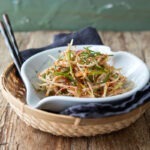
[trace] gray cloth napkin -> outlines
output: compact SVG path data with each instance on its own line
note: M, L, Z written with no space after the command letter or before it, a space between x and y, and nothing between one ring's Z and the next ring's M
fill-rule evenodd
M102 102L96 103L91 103L73 106L66 109L64 111L60 112L60 114L69 115L82 118L97 118L115 115L123 114L128 112L140 106L141 105L150 101L150 82L148 82L146 86L141 90L136 93L130 97L127 98L120 101L114 102L110 102L100 103ZM55 36L53 44L40 48L36 49L32 49L24 50L21 54L22 57L24 61L33 55L39 52L52 48L61 46L65 46L69 43L71 39L74 39L74 45L82 45L86 44L93 45L102 45L103 43L98 33L95 28L89 27L82 29L77 32L66 34L67 33L62 33Z
M70 44L71 39L74 39L74 41L73 45L103 45L102 41L100 37L95 28L89 27L82 29L76 32L70 33L69 34L63 33L56 35L55 34L54 41L51 45L50 43L50 45L39 48L34 49L30 49L22 51L21 54L23 61L24 61L33 55L38 53L39 52L53 48L62 46L66 46L69 42Z
M137 92L133 95L120 101L113 103L112 102L106 103L95 103L97 104L91 103L85 104L73 106L68 108L65 110L61 112L61 114L75 116L73 117L88 118L97 118L116 115L127 113L140 106L145 103L150 102L150 81L143 89Z

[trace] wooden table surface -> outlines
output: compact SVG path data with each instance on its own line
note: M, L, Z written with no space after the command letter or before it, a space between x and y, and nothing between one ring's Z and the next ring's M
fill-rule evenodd
M93 137L71 138L60 137L45 133L28 126L22 121L19 118L12 110L5 100L0 91L0 150L6 149L15 150L17 149L22 150L47 150L45 149L54 150L115 150L150 150L150 110L147 111L142 117L129 127L120 131L116 132L106 135L100 135ZM104 32L99 32L105 44L110 46L114 50L122 50L131 52L139 57L145 61L150 69L150 32ZM36 32L21 32L15 34L17 39L20 50L26 49L34 47L34 48L43 46L52 43L54 34L60 33L58 32L44 31L40 31ZM3 72L4 68L12 61L6 47L3 39L0 34L0 73Z

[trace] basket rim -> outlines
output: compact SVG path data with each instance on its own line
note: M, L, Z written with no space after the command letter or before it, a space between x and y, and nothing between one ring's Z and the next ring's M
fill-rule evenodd
M41 119L45 119L48 121L50 121L62 123L74 125L95 125L100 123L103 124L111 122L111 123L114 122L123 120L126 118L128 118L133 117L139 113L143 113L150 107L150 103L149 102L127 113L114 116L99 118L81 118L70 116L63 115L61 114L57 114L49 112L43 111L44 110L35 109L20 101L20 99L13 96L11 92L7 89L6 85L6 81L5 78L9 73L13 67L15 67L14 63L10 63L5 69L1 75L0 82L0 87L4 96L10 104L15 106L16 107L21 111L22 115L26 114L31 115L37 117Z

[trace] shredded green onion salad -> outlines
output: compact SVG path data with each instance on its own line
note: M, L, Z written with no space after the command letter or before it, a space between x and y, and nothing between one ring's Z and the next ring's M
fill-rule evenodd
M117 69L107 63L109 57L112 57L112 55L102 54L99 52L92 51L89 47L87 47L83 49L75 51L76 50L71 50L71 47L73 43L73 39L65 51L61 53L58 59L57 59L52 56L49 57L54 60L54 63L48 68L39 74L38 73L39 83L39 90L46 92L46 96L57 95L62 95L78 97L103 97L116 95L121 94L130 90L132 88L130 88L126 86L127 82L127 79L120 73L120 69Z

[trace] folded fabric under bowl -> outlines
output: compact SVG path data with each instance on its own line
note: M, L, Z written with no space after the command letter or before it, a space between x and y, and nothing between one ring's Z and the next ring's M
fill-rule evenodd
M68 43L70 43L71 39L74 39L74 45L103 45L103 43L98 33L95 28L89 27L85 28L84 28L76 32L65 34L67 33L63 33L57 34L54 38L54 42L51 44L50 45L39 48L34 48L25 50L21 52L21 55L23 59L23 61L27 60L29 57L33 56L33 55L46 50L57 47L66 46L67 46Z
M147 102L149 102L150 98L149 99L150 93L150 88L149 86L150 82L149 82L146 87L145 87L140 91L136 93L136 94L129 98L124 101L120 101L122 102L120 104L119 101L114 105L110 104L104 105L100 105L102 104L97 105L90 103L86 105L80 105L71 107L60 113L84 118L95 117L100 117L112 115L116 115L128 112L141 105ZM79 44L77 45L84 44L92 44L101 45L103 44L102 41L97 32L96 29L89 27L87 28L85 28L75 33L65 34L60 34L56 35L54 39L54 43L48 46L41 48L36 49L32 49L26 50L21 53L24 60L24 61L30 57L31 56L37 53L48 49L51 48L62 46L66 46L70 41L73 37L75 39L75 43L73 44ZM106 109L108 111L103 111Z
M109 116L118 115L122 114L127 113L138 107L143 104L150 102L150 80L147 85L141 90L136 93L130 97L127 98L121 101L117 101L117 103L96 103L98 104L92 103L79 105L73 106L61 112L61 114L75 116L73 117L88 118L97 118Z

